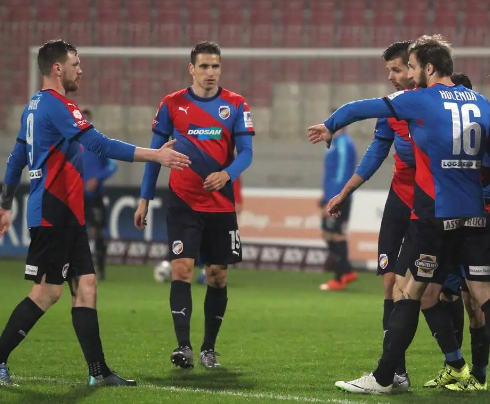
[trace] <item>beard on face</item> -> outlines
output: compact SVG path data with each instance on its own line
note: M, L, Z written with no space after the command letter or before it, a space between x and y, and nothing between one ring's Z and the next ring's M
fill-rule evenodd
M422 88L427 88L428 83L427 80L427 76L425 72L426 71L422 71L420 75L419 81L416 84L417 87Z
M63 88L64 88L66 92L73 92L77 91L78 87L78 83L74 80L70 80L65 76L64 75L62 82Z

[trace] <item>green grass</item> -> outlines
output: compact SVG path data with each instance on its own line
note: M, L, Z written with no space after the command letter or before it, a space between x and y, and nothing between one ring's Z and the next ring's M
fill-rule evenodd
M333 385L336 380L349 380L373 369L380 354L382 335L381 325L382 299L381 279L366 273L345 292L320 292L317 286L327 278L322 274L232 270L229 277L229 304L217 346L224 369L217 371L206 371L198 367L190 371L174 369L168 358L176 344L168 303L169 285L154 283L151 267L109 267L108 280L99 286L99 314L106 357L110 366L125 377L135 378L141 386L133 389L93 389L85 387L88 373L71 325L69 292L67 288L61 301L46 314L10 358L9 365L20 387L12 389L0 389L0 403L36 404L115 403L147 404L167 402L178 403L280 403L302 402L335 403L445 403L453 399L461 403L488 402L488 394L461 394L421 389L421 385L436 373L441 364L442 355L422 320L414 342L409 351L407 361L413 385L412 392L385 397L364 397L337 392ZM31 284L23 280L23 263L14 261L0 261L0 328L5 324L13 308L29 291ZM193 291L192 343L198 349L202 340L204 287L195 285ZM469 337L465 335L465 346L467 353Z

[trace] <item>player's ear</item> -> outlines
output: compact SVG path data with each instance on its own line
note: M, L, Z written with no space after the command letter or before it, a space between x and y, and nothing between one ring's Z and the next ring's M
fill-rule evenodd
M194 66L192 63L189 63L188 68L189 73L193 76L194 76L195 67Z
M57 76L61 76L61 65L59 63L55 63L53 66L53 68Z
M430 76L434 74L435 72L434 66L430 63L429 62L426 66L426 73Z

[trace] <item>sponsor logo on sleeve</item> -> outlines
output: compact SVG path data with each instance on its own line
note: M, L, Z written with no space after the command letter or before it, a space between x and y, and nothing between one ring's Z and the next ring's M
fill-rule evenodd
M250 111L247 111L243 113L244 117L244 124L246 128L253 128L253 124L251 115Z

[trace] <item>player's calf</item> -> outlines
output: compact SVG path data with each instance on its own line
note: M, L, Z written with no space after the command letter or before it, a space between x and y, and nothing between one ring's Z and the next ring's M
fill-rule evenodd
M226 310L228 300L226 283L227 281L227 267L220 265L212 265L206 268L208 284L204 305L205 319L205 328L204 339L201 348L201 364L207 367L217 367L219 364L216 359L216 355L214 350L217 338Z

